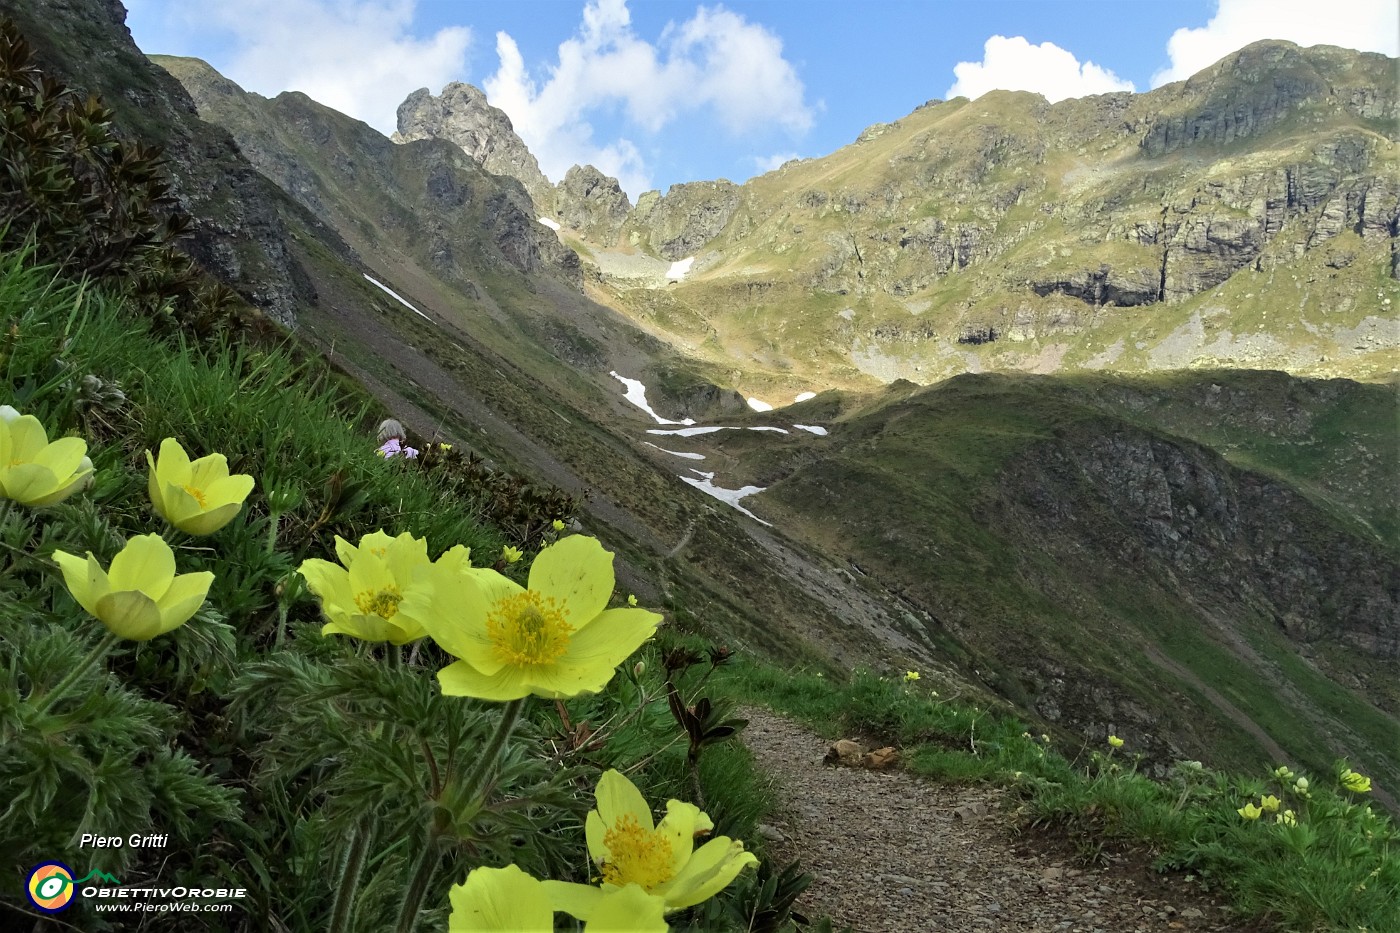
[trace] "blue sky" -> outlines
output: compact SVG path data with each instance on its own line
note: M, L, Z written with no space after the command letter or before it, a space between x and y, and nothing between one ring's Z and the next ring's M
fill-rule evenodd
M703 4L662 0L232 0L208 5L177 0L129 0L128 25L143 51L201 57L246 89L270 96L294 89L391 133L398 102L424 85L437 94L449 80L475 84L508 113L553 181L574 163L589 162L618 177L631 196L679 182L724 177L740 182L789 158L824 155L854 140L866 125L897 119L927 100L1004 88L1035 90L1053 100L1115 90L1143 91L1186 76L1261 37L1333 44L1396 55L1400 44L1400 7L1392 0L753 0Z

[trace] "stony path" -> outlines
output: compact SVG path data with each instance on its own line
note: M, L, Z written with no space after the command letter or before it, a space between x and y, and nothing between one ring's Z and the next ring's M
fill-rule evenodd
M956 788L925 781L899 771L877 772L822 764L830 742L765 709L746 709L749 725L742 734L762 770L772 777L784 806L783 820L775 825L782 838L769 842L770 850L784 862L797 857L817 879L799 902L799 909L812 915L824 913L862 933L991 933L1137 933L1181 931L1220 933L1260 929L1233 924L1221 907L1179 880L1148 877L1121 864L1089 869L1014 835L987 788Z

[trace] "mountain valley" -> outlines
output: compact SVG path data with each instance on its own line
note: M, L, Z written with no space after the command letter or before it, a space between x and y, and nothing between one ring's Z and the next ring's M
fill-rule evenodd
M499 464L587 498L585 525L619 553L621 585L668 609L673 623L810 670L920 670L937 689L1008 709L1076 743L1127 732L1157 774L1182 757L1240 769L1293 760L1321 771L1343 757L1377 777L1377 797L1393 809L1400 782L1400 450L1394 377L1400 357L1400 135L1394 59L1330 48L1258 42L1178 85L1051 104L1024 92L933 102L825 157L794 162L743 184L703 180L631 199L598 170L580 166L551 186L501 113L465 84L408 97L395 141L300 94L251 95L196 59L138 58L115 3L40 3L25 10L5 1L55 69L116 103L124 132L166 144L186 207L202 221L190 250L267 313L368 388L419 437L469 446ZM90 69L64 35L100 36L112 69ZM625 378L641 382L654 416L627 400ZM720 431L675 435L685 418Z

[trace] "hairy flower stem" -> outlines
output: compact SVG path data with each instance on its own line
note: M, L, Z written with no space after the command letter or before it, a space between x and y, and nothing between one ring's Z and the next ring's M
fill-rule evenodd
M47 713L88 671L102 660L112 649L121 638L114 633L108 631L103 638L81 662L77 665L41 700L36 708L36 713L41 715Z
M350 927L355 899L359 886L359 880L364 864L373 828L373 818L367 811L353 829L349 849L340 879L328 929L330 933L345 933Z
M504 746L516 723L524 707L525 699L521 698L506 703L496 733L479 759L475 767L465 780L464 785L468 790L467 799L478 796L488 780Z
M436 826L430 824L424 847L408 886L396 927L397 933L412 933L424 899L441 860L440 832ZM506 703L495 734L464 781L468 799L479 796L488 781L504 747L524 707L525 698Z
M423 901L440 862L439 836L430 826L426 841L413 875L406 890L405 897L396 927L397 933L412 933Z

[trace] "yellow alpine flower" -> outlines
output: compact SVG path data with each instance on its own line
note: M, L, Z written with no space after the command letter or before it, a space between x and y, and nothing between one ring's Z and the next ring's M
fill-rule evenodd
M556 907L584 920L596 918L607 895L633 885L664 902L666 912L682 909L705 901L726 887L744 867L757 864L757 857L745 850L742 842L719 836L695 850L694 838L714 829L711 819L692 804L673 799L668 802L666 816L656 825L648 804L636 787L622 773L612 769L602 775L596 791L597 808L588 814L585 827L588 848L603 877L601 887L559 882L545 882Z
M1287 809L1276 816L1276 822L1286 825L1297 825L1296 816L1293 810Z
M540 882L513 864L501 869L481 867L472 870L463 884L453 886L448 893L451 906L448 933L550 933L554 930L553 915L557 908L550 901L547 882ZM584 927L584 933L664 933L668 928L663 918L664 901L648 894L635 885L630 885L600 900Z
M636 607L638 604L638 599L635 594L629 594L626 601L629 607Z
M321 559L306 559L298 568L311 590L321 601L323 614L329 622L322 627L322 635L343 634L369 641L387 641L399 645L419 639L425 634L421 626L399 612L400 604L414 586L422 584L432 563L427 556L427 542L406 532L392 538L381 530L363 537L358 547L337 536L336 550L340 565ZM444 569L455 573L468 564L469 550L459 546L438 558Z
M507 564L513 564L519 562L523 557L523 552L519 549L508 545L503 547L502 556Z
M452 909L449 919L448 933L552 933L554 911L544 893L543 883L513 864L501 869L483 867L471 870L464 883L450 887L449 896Z
M542 549L532 564L526 589L491 569L458 570L434 567L428 586L405 595L398 611L425 630L441 648L460 660L438 672L442 692L504 702L532 694L551 699L601 691L623 661L652 636L662 616L637 608L606 609L614 587L613 556L592 537L573 535Z
M1358 793L1368 793L1371 789L1371 779L1350 769L1344 769L1340 776L1340 782L1345 789Z
M156 512L173 526L189 534L199 536L212 534L227 525L238 512L254 485L253 477L245 474L229 474L226 456L216 453L191 461L183 447L172 437L161 442L158 458L147 449L149 495Z
M1278 797L1271 795L1261 797L1260 807L1263 812L1274 813L1278 812L1281 802Z
M21 415L12 406L0 406L0 498L7 498L29 507L41 507L56 504L89 484L93 471L93 464L86 455L87 445L81 438L68 437L49 442L46 430L38 419L31 415Z
M1285 765L1281 765L1273 770L1274 776L1283 782L1291 782L1295 774Z
M913 682L920 679L920 674L916 671L907 671L904 677L904 682Z
M1107 740L1109 745L1113 748L1121 748L1125 744L1123 739L1120 738L1115 735L1110 735Z
M1236 810L1244 820L1256 820L1262 815L1263 810L1256 806L1251 802Z
M158 534L148 534L130 540L105 571L90 551L84 559L62 551L55 551L53 557L60 567L67 587L77 602L116 635L130 640L145 641L172 630L188 621L203 604L215 575L209 572L177 575L173 552Z
M561 520L556 518L552 521L551 526L556 533L564 531L566 527L565 523Z

